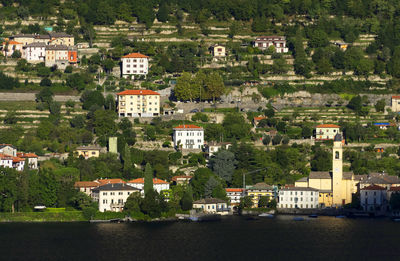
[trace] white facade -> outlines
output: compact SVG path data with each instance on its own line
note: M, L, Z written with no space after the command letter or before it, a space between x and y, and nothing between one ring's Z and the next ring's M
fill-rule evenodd
M224 149L228 150L232 145L231 143L221 143L211 142L207 144L206 151L208 153L208 157L211 158L214 154L218 152L219 150Z
M168 190L170 187L169 183L163 180L162 180L155 178L153 180L153 189L159 193L164 190ZM127 185L129 185L142 191L142 195L144 193L143 188L144 190L144 178L137 178L139 179L132 180L127 182Z
M16 157L17 155L17 149L13 146L9 144L0 144L0 153L7 155L13 156Z
M124 117L152 117L160 115L160 94L156 92L149 90L127 90L117 94L118 100L118 115Z
M210 198L206 198L208 199L203 199L196 201L193 202L193 209L197 209L202 211L205 213L219 214L224 215L229 214L229 210L225 201L218 199Z
M214 46L213 47L213 56L216 57L225 57L226 55L226 48L224 46L220 45L216 45Z
M340 126L332 124L324 124L316 126L316 130L315 137L317 140L333 140L336 134L340 133Z
M387 206L388 200L387 196L387 192L385 188L380 186L375 185L371 185L369 186L364 188L360 190L360 201L361 205L364 210L364 211L371 212L375 211L382 210L382 208Z
M100 212L111 211L115 212L119 212L123 211L123 209L128 197L133 193L138 193L139 190L130 186L126 184L120 183L114 184L109 184L96 188L92 190L92 196L94 200L98 202Z
M400 96L392 96L391 99L391 108L393 112L399 112L400 110Z
M243 196L243 189L241 188L226 188L225 191L231 205L239 205L240 201Z
M33 43L26 45L24 48L23 56L27 61L28 63L37 62L43 62L45 61L46 49L46 44L42 43Z
M148 73L148 59L149 57L139 53L131 53L121 58L122 64L122 75L123 77L127 77L130 75L142 75L146 76Z
M276 54L277 53L286 53L288 52L288 48L286 46L286 40L284 36L260 36L262 37L257 37L255 41L253 46L262 49L267 49L271 46L274 46Z
M279 191L279 199L278 208L292 208L307 209L318 208L319 202L318 204L319 198L319 192L317 189L302 187L303 188L297 187L292 187L288 188L284 188Z
M201 149L204 144L204 129L195 125L181 125L179 126L174 128L173 137L174 146L178 148L187 149Z
M12 168L13 166L13 160L11 156L7 156L3 155L0 154L0 167L7 168Z

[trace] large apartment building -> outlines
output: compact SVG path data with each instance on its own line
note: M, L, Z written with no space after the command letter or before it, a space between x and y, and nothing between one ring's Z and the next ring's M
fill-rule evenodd
M152 117L160 115L160 94L154 91L150 90L127 90L117 94L118 98L118 115L124 117Z
M121 58L122 64L122 76L126 78L130 76L138 75L142 75L146 76L148 73L148 56L138 53L131 53L127 55L126 55Z

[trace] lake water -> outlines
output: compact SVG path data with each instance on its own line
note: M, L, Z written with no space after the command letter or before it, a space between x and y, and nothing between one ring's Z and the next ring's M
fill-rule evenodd
M91 224L86 223L0 223L0 260L165 260L305 260L400 260L400 224L386 219L342 219L331 217L320 217L303 221L293 221L291 216L279 216L274 219L249 220L244 217L226 217L222 221L199 223L174 222L154 223Z

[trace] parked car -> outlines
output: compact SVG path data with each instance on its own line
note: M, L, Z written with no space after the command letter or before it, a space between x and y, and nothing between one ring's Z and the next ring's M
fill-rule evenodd
M200 111L198 109L194 109L189 112L191 113L196 113Z

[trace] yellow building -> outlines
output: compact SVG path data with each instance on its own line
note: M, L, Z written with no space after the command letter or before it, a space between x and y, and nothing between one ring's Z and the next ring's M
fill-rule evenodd
M74 46L74 36L61 32L51 32L50 34L49 32L50 38L50 44L53 45L63 45L71 47L69 46Z
M332 166L332 172L311 172L309 177L303 178L295 182L295 187L307 187L314 188L319 190L319 202L320 206L330 207L331 206L338 207L352 202L352 194L357 192L357 186L359 179L351 172L343 172L343 140L341 135L337 134L334 139Z
M94 145L91 145L87 146L83 146L77 147L76 151L78 155L79 156L77 157L82 156L86 159L94 157L99 157L101 151L101 147Z
M226 56L226 50L225 46L219 45L215 45L212 47L213 55L215 58L224 57Z
M247 189L246 190L248 196L252 198L253 203L253 207L258 207L259 199L263 196L269 197L269 200L272 200L274 197L274 190L272 186L268 185L265 183L258 183L253 186Z
M127 90L117 94L118 98L118 115L125 117L152 117L160 115L160 94L151 90Z

